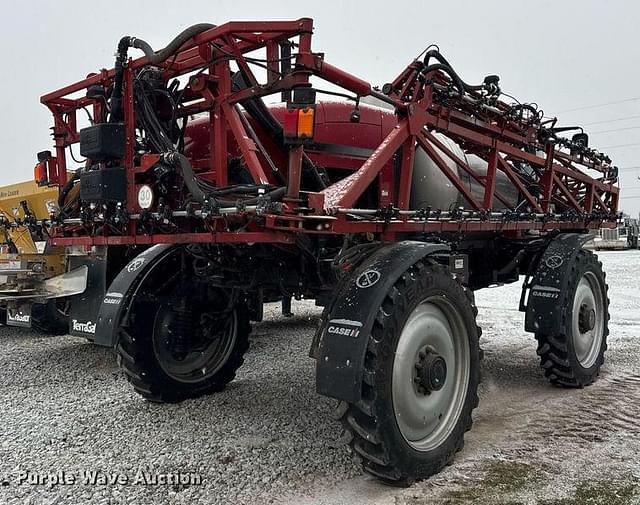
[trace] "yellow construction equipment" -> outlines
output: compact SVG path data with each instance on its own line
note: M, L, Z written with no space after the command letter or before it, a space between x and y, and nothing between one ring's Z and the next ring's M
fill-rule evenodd
M28 226L30 222L48 219L53 212L58 210L59 187L40 186L33 180L0 187L0 305L6 312L6 324L17 326L32 326L53 333L66 333L66 321L49 289L53 279L65 273L67 261L64 248L48 246L45 232ZM35 310L30 310L34 302Z
M4 218L3 223L25 222L27 209L37 219L47 219L53 211L57 210L57 201L59 189L55 187L39 187L35 181L28 181L0 187L0 214ZM37 244L27 227L3 226L4 245L12 243L16 246L15 252L22 254L34 254L42 251L38 251L38 247L43 248L45 243Z

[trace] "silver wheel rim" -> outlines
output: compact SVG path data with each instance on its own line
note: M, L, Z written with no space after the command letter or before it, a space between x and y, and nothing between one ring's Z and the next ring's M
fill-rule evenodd
M603 338L604 328L604 300L598 279L593 272L586 272L582 277L577 285L573 303L572 322L572 337L574 350L578 361L582 367L587 369L594 365L598 357Z
M400 334L393 363L392 382L392 398L396 421L402 435L409 445L418 451L429 451L441 445L449 436L457 424L464 406L467 393L470 373L470 353L468 335L463 319L456 308L443 296L435 296L423 300L410 314ZM433 352L443 358L446 364L446 377L441 389L425 393L416 383L416 365L420 360L420 353Z

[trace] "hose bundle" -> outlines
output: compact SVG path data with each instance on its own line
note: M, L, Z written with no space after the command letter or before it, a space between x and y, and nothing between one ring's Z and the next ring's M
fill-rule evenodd
M175 54L185 42L203 32L216 27L216 25L205 23L200 23L189 27L176 36L166 47L156 52L152 48L146 41L133 37L128 36L122 37L118 44L116 60L114 65L115 71L114 84L111 99L111 113L110 122L121 122L123 117L122 108L122 98L124 71L127 62L128 54L128 48L133 47L142 50L152 65L157 65Z
M216 25L207 23L200 23L188 27L179 34L164 48L158 51L154 51L152 47L144 40L133 37L128 37L129 41L129 46L137 49L141 49L151 64L156 65L165 61L179 50L182 45L192 38L210 29L216 28Z
M451 78L453 83L462 95L466 92L487 90L493 95L499 94L500 90L498 86L499 77L494 75L487 76L482 84L476 85L472 85L465 82L453 68L446 58L436 49L431 49L425 53L424 62L424 67L421 73L425 74L431 71L438 70L445 72ZM434 58L439 63L429 64L430 58Z
M172 140L161 123L141 81L137 78L134 82L134 91L136 106L136 114L148 137L150 147L159 153L164 153L163 161L177 169L193 199L202 205L234 204L229 200L225 200L224 196L258 193L258 196L242 199L244 204L255 203L260 198L280 199L284 196L285 188L273 188L273 186L249 184L231 186L227 188L218 188L196 175L190 162L184 155L177 151ZM152 65L158 65L177 53L186 42L199 34L216 27L214 24L201 23L189 27L181 32L163 49L156 51L145 40L127 36L122 38L118 44L113 91L111 97L111 111L110 122L119 122L123 120L122 103L124 70L128 56L128 48L132 47L141 50ZM262 124L267 124L269 130L278 137L282 137L282 129L261 100L249 100L244 104L248 111ZM304 167L309 169L310 160L305 160ZM246 87L246 82L240 82L235 86ZM321 181L316 171L316 178Z

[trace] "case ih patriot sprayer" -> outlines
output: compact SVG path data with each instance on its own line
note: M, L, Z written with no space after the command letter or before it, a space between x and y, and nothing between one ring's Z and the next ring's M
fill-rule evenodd
M543 372L553 384L579 388L594 381L602 364L608 330L608 301L604 273L595 256L581 247L590 230L617 225L617 170L606 156L590 148L583 131L564 139L555 118L546 118L535 104L502 102L498 76L487 76L480 85L468 85L434 46L426 50L381 89L334 66L312 48L312 20L248 22L192 26L157 53L144 40L124 36L118 46L115 66L41 98L54 115L55 153L39 153L39 177L61 188L61 209L47 224L53 245L85 247L89 278L85 295L71 299L73 329L117 350L118 360L136 392L153 401L175 402L221 390L235 375L248 348L250 321L260 321L264 302L310 297L326 308L311 347L318 393L339 399L338 414L366 471L390 483L402 486L441 470L461 447L476 404L481 352L472 291L526 277L519 309L525 312L525 328L536 335ZM68 182L66 151L77 142L86 162ZM89 115L92 124L78 132L78 118ZM280 96L283 104L265 105L264 97ZM135 48L145 53L139 60L128 57ZM78 182L81 188L74 198L68 192ZM132 246L143 248L129 259ZM375 99L382 107L364 104Z

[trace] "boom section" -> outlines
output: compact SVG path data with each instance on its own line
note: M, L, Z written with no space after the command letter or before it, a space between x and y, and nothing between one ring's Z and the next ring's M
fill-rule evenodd
M380 88L327 62L323 54L312 50L313 20L303 18L292 21L229 22L198 33L163 61L151 63L149 57L127 58L120 69L103 70L40 98L53 114L54 152L43 155L49 183L63 188L69 179L69 149L81 140L80 118L88 115L92 124L109 123L114 113L109 99L119 74L122 81L122 120L125 150L117 165L124 170L124 197L119 201L59 213L47 222L54 245L109 245L200 242L213 243L294 242L300 233L319 235L373 233L389 241L406 234L491 231L519 235L528 231L583 230L615 226L618 216L617 169L607 156L589 147L584 132L564 139L556 118L548 118L533 104L503 102L497 76L488 76L481 85L467 85L439 52L433 48L408 64L397 77ZM381 136L361 154L328 155L319 151L317 139L322 120L319 94L340 95L352 112L347 122L356 133L372 98L389 109L379 113ZM410 204L416 151L422 150L461 197L458 205L445 208ZM172 109L169 118L182 132L162 149L152 143L141 94L149 85L151 72L169 91ZM177 173L178 154L191 166L193 180L206 196L194 200L194 188L161 183L161 168ZM514 201L503 194L496 181L505 176L518 194ZM189 146L184 131L204 139L197 149ZM141 199L144 185L153 192L153 205ZM285 106L266 107L263 100L283 99ZM464 151L464 158L443 140L444 135ZM485 165L481 172L468 161L471 155ZM333 143L351 147L349 138L337 138ZM89 158L80 170L87 170L97 163ZM237 181L238 166L245 176L241 185Z

